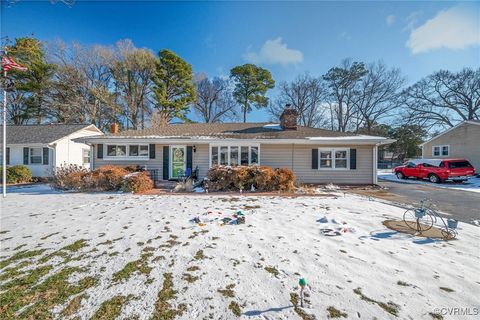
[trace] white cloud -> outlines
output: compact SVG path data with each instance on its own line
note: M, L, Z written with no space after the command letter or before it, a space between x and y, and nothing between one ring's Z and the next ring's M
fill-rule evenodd
M477 19L475 15L475 10L469 10L468 7L458 6L441 11L433 18L427 21L422 25L417 28L411 30L410 36L406 44L413 54L416 54L442 48L455 49L463 49L469 46L480 44L480 32Z
M284 65L301 63L303 60L303 53L299 50L288 48L287 44L283 42L281 37L271 40L267 40L263 45L259 52L250 51L250 48L248 48L246 53L243 54L243 58L247 61L251 63L262 64L280 64Z
M392 15L388 15L386 18L386 22L388 26L392 26L395 22L396 18L395 15L391 14Z
M406 19L406 25L403 29L402 31L412 31L417 23L422 13L421 11L415 11L411 13L410 14Z

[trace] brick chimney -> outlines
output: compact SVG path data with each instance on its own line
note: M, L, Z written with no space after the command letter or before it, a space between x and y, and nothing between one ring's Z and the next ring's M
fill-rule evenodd
M296 111L292 108L290 104L286 104L285 108L280 117L280 123L281 127L285 130L297 130L297 117L298 115Z
M109 128L109 132L113 134L119 133L119 127L118 123L115 122L111 124Z

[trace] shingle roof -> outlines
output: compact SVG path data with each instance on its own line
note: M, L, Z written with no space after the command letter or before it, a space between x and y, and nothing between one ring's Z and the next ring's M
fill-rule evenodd
M45 144L53 142L57 140L89 126L88 124L43 124L39 125L7 125L7 144L16 144L39 143ZM3 141L3 130L0 130L0 141Z
M212 124L200 123L192 124L173 124L161 127L144 129L145 130L130 130L122 131L116 134L109 134L104 137L149 137L153 136L164 137L207 137L226 138L249 139L300 139L308 137L344 137L355 136L355 134L301 126L297 126L297 130L283 130L279 125L271 123L216 123Z

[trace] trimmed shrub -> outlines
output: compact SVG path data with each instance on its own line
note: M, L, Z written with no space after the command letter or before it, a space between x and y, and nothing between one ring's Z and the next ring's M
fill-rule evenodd
M16 165L12 166L7 166L6 171L6 179L8 184L23 183L30 182L32 179L32 173L30 169L26 166L22 165ZM0 167L0 178L4 179L3 178L3 167Z
M270 167L254 165L252 166L215 166L210 169L208 173L209 184L209 188L214 191L250 190L252 186L259 191L293 191L295 180L295 176L290 169L283 168L274 170Z
M91 172L90 176L86 180L89 190L108 191L119 190L125 177L129 174L129 171L121 167L109 165L103 166Z
M136 173L131 173L126 176L122 183L121 188L123 191L128 192L138 193L143 192L150 190L154 187L154 183L146 172L134 172Z

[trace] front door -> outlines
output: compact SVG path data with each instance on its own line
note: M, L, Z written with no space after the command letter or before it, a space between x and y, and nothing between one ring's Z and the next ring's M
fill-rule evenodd
M186 166L186 146L171 146L170 151L170 178L173 179L177 179L185 174Z

